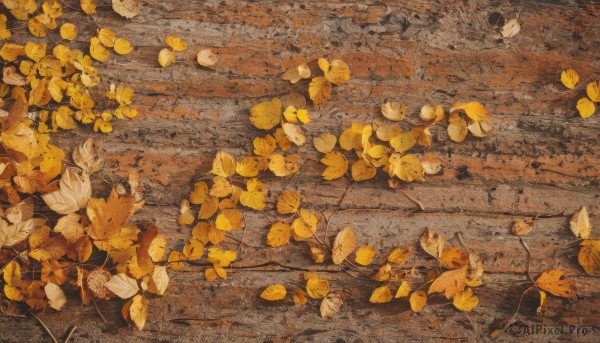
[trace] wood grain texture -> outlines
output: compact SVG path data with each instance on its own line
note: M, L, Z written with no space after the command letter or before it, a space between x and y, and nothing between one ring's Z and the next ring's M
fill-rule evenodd
M533 232L524 238L533 253L530 270L535 277L546 268L565 268L569 277L578 282L579 298L569 300L550 297L543 316L535 316L535 300L527 300L518 319L529 324L586 326L595 330L586 336L525 336L526 341L573 340L595 342L600 336L600 288L597 277L586 276L577 263L577 247L568 228L568 217L582 205L587 205L594 228L600 228L600 114L583 121L576 112L575 103L584 91L565 91L559 80L561 70L571 67L580 73L583 85L600 77L600 4L596 1L555 0L537 1L390 1L326 1L148 0L137 18L124 21L105 6L99 7L98 25L112 28L136 47L129 56L111 57L107 69L110 82L131 85L136 91L135 104L141 115L132 121L118 121L110 135L96 135L86 128L54 135L53 140L67 150L93 134L107 154L108 166L100 175L117 183L132 170L139 171L144 185L147 205L136 219L156 221L172 248L180 248L192 229L176 225L179 201L189 193L195 179L208 170L215 151L222 149L239 156L251 153L251 139L263 133L249 125L248 109L260 100L294 91L307 92L306 81L293 86L280 78L283 70L323 56L345 60L353 76L347 84L334 88L332 99L311 113L314 121L306 127L310 138L328 130L336 134L353 122L380 118L379 105L389 99L405 102L414 117L425 103L449 105L456 101L478 100L486 105L495 120L494 134L484 139L468 138L462 145L450 142L443 127L436 127L430 151L443 160L444 173L405 188L427 208L422 212L400 192L388 189L384 176L359 184L345 179L323 182L318 154L309 144L296 152L302 169L289 188L299 191L311 207L330 217L347 191L339 211L330 219L328 239L346 225L353 225L360 243L375 246L381 256L397 245L416 247L417 239L425 227L434 227L453 245L460 245L455 233L460 232L467 246L481 254L486 268L485 285L474 290L481 304L470 314L459 313L445 301L432 302L419 314L413 314L405 301L377 305L367 302L376 282L354 278L338 266L313 266L303 243L274 249L265 247L268 219L260 213L246 211L247 229L243 240L256 248L244 246L227 281L208 284L204 279L201 266L187 266L183 272L172 272L168 296L150 299L147 327L142 333L126 326L120 316L120 300L99 304L109 322L103 325L92 306L84 307L73 297L61 312L49 310L41 317L57 336L65 337L70 325L77 324L74 342L226 342L230 341L297 342L487 341L489 326L514 314L521 292L528 287L526 251L510 230L514 218L537 217ZM335 319L321 320L316 300L298 308L290 300L268 304L257 296L264 287L272 283L300 284L303 270L316 270L341 292L345 304ZM35 321L0 317L0 342L45 341L50 339ZM156 60L166 34L180 35L191 45L172 68L161 69ZM523 30L515 38L498 40L498 28L487 21L494 11L509 19L519 15ZM197 66L194 54L207 47L219 56L219 62L211 70ZM261 179L268 185L270 205L290 180L265 175ZM64 17L80 26L79 32L92 32L96 26L80 13L66 9ZM434 262L419 251L409 262L432 266ZM511 341L515 338L506 332L499 341ZM81 48L89 37L78 37ZM97 179L96 188L107 188Z

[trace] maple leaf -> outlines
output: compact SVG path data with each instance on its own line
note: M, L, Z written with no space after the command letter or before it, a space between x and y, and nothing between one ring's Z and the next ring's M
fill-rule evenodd
M465 312L469 312L478 305L479 299L475 296L473 296L471 288L468 288L464 291L459 293L454 297L453 301L453 305L459 310Z
M332 180L340 178L345 174L348 168L348 162L346 158L342 153L333 151L326 154L320 161L328 167L322 173L323 178L327 180Z
M465 286L465 281L467 274L467 269L468 268L464 267L459 269L450 270L443 273L433 281L428 291L428 295L435 292L444 292L445 296L449 299L453 298L456 294L463 291Z
M447 268L451 269L455 269L460 268L467 265L468 261L467 253L464 252L460 249L454 246L450 246L445 248L442 253L439 259L441 266Z
M564 278L565 271L558 269L553 269L545 271L541 274L535 282L538 287L556 296L568 298L572 298L576 297L576 287L574 282L570 280Z
M114 245L120 243L127 245L127 238L120 235L121 228L124 227L133 213L134 197L128 195L118 196L114 188L107 199L90 198L86 209L91 225L85 229L88 234L94 241L94 245L101 250L108 251L110 245ZM111 243L111 239L117 239Z
M60 181L60 190L54 192L43 194L42 197L50 209L60 214L68 214L76 211L86 206L91 196L91 185L88 174L79 175L71 168L67 168L63 174Z

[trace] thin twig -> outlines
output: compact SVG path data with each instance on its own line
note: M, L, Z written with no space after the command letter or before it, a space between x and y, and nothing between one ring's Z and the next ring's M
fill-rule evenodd
M64 343L68 343L68 342L73 334L77 328L77 325L74 325L69 332L67 336L64 341Z
M49 335L54 343L58 343L57 339L55 337L51 331L45 324L41 319L32 312L30 312L34 318L38 321Z
M330 220L339 210L344 202L347 195L350 189L352 184L349 184L344 193L336 209L335 210L328 218L326 216L326 226L324 235L325 239L325 242L327 242L328 229ZM329 245L327 245L330 249Z
M409 194L405 191L403 189L399 188L399 189L405 196L416 204L418 205L421 210L421 211L425 211L425 208L421 202Z
M92 300L92 301L96 310L96 311L103 322L104 323L106 324L107 322L106 318L104 316L100 310L98 305L95 299Z
M242 210L243 219L244 221L244 225L241 238L240 237L239 245L237 250L241 252L242 251L242 247L244 243L243 241L245 234L247 226L247 222L246 219L245 214Z
M471 251L469 251L470 249L469 248L464 242L462 238L461 232L458 232L457 235L459 239L459 240L464 247L466 248L468 254Z
M531 251L529 249L527 245L523 240L521 236L520 238L520 241L525 248L528 253L529 259L528 258L527 269L527 275L533 284L536 288L537 290L537 286L530 274L530 268L532 257Z

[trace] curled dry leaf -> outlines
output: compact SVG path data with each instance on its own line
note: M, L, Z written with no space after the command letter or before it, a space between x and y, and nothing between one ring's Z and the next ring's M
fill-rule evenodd
M115 12L120 15L128 19L130 19L136 16L140 13L141 7L141 0L112 0L112 7Z
M532 231L533 227L533 220L532 218L520 219L521 218L514 220L513 225L511 230L513 234L519 236L527 234Z
M91 183L87 174L80 175L71 168L67 168L63 174L60 181L60 190L49 193L43 194L42 197L50 209L60 214L66 214L74 212L86 206L91 196Z
M307 64L305 63L298 66L290 68L283 74L282 79L290 81L293 85L302 79L306 79L310 78L311 74L311 71Z
M320 311L322 319L328 319L332 317L337 313L338 313L343 303L341 296L335 293L329 293L322 301L320 307Z
M407 281L402 281L402 282L396 293L395 298L398 298L407 297L410 292L411 288Z
M432 175L438 174L442 169L442 163L440 159L434 155L429 153L426 153L421 159L421 163L423 167L423 172L424 170L425 174Z
M502 26L501 33L503 38L508 38L516 36L520 31L521 30L521 26L517 19L516 18L514 19L508 20L503 27Z
M443 237L438 234L431 228L426 228L422 235L420 237L420 244L424 251L430 255L436 258L440 258L442 254L444 247L445 241Z
M16 68L13 66L6 66L3 70L3 82L8 85L20 86L24 86L27 82L24 76L21 75L17 73Z
M305 143L306 139L306 138L303 133L302 128L298 125L293 124L289 123L283 123L282 126L284 132L290 141L299 146L303 145Z
M49 282L45 285L44 289L46 296L48 299L48 304L56 310L60 310L67 300L65 295L61 288L57 285L51 282Z
M75 213L69 213L69 214L60 218L59 219L54 229L55 232L59 232L64 236L69 243L73 243L83 236L84 232L84 227L80 222L81 216Z
M591 231L591 224L589 220L589 216L586 207L582 206L579 210L575 212L571 218L570 222L570 226L571 230L577 238L581 238L586 239L590 237Z
M543 272L538 278L535 283L540 288L556 296L568 298L572 298L576 297L576 287L574 282L570 280L564 278L565 271L558 269L553 269Z
M164 48L160 50L158 57L158 63L164 68L172 66L175 63L176 59L175 55L172 49Z
M93 139L90 136L85 142L74 149L72 156L74 161L76 165L83 169L84 172L89 175L102 169L104 165L105 161L103 153Z
M396 102L387 102L381 105L381 111L384 117L390 120L395 121L399 121L406 118L406 105Z
M341 264L352 252L356 246L356 235L351 227L346 227L338 233L333 244L332 255L332 259L335 264Z
M218 61L217 57L212 51L208 49L205 49L198 52L196 58L197 56L197 60L198 64L205 67L209 67L214 65Z

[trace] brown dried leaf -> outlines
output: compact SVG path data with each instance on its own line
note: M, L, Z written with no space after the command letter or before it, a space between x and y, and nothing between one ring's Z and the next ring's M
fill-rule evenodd
M332 259L335 264L340 264L352 253L356 246L356 236L354 232L351 227L347 227L340 231L337 235L333 244L332 255Z

